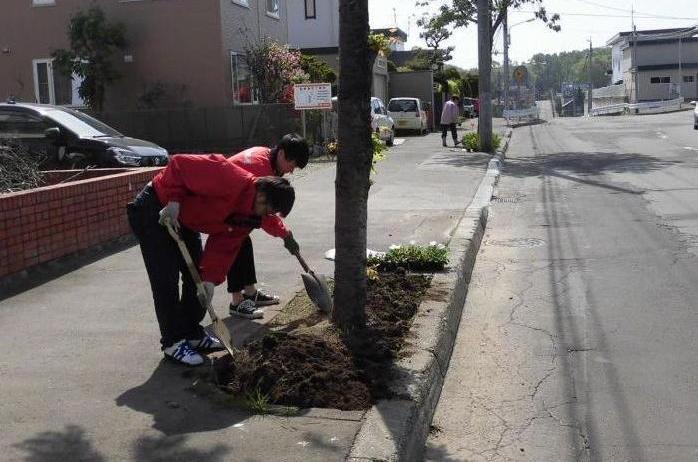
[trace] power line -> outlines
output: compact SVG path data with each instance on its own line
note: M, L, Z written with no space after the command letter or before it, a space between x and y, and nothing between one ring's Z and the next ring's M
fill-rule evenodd
M631 14L639 15L639 17L648 17L660 19L694 19L692 18L676 18L668 16L660 15L653 13L646 13L630 10L608 6L588 0L576 0L576 1L593 6L602 8L614 11L618 11L628 13L628 15L633 15Z
M626 18L630 15L597 14L591 13L579 13L561 12L557 12L561 16L570 16L593 17L623 18ZM635 17L639 19L655 19L678 20L687 20L698 21L698 17L674 17L664 16L660 17L647 15L637 15L636 13ZM516 10L511 13L524 13L528 14L532 13L535 14L535 11L523 10Z

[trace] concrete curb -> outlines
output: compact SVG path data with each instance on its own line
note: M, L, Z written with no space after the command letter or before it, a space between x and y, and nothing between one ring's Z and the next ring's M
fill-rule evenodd
M489 162L488 168L471 203L458 224L448 245L453 265L444 273L435 274L425 301L420 305L408 338L414 339L408 349L411 354L397 363L398 377L393 386L397 399L380 401L367 412L347 460L351 462L368 461L417 461L422 459L425 443L447 370L460 321L470 279L477 255L486 227L490 200L499 177L502 161L509 146L512 130L508 127L504 137L504 145Z

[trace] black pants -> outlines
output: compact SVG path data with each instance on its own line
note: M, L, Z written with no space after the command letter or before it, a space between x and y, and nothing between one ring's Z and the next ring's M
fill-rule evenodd
M177 245L165 228L158 223L159 213L162 207L152 186L148 185L127 208L129 222L134 233L138 239L151 286L156 314L161 334L161 345L165 348L182 339L200 339L205 332L200 324L205 315L205 309L198 300L195 285ZM194 261L199 262L202 251L200 234L183 227L180 233ZM181 275L182 282L181 298L179 288Z
M227 275L227 287L229 293L240 292L247 285L257 284L252 242L249 235L243 242L236 258Z
M444 142L447 136L447 133L450 129L454 143L458 142L457 137L457 132L456 125L457 124L454 123L450 124L441 124L442 135L441 136L444 140Z

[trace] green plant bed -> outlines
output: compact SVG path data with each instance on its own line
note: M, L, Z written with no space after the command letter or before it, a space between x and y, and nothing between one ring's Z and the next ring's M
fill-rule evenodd
M402 268L409 271L420 272L431 272L442 271L449 260L448 255L448 250L444 245L433 242L428 245L420 245L412 243L405 245L393 245L385 255L380 257L370 257L367 261L367 266L375 268L380 271L392 271Z

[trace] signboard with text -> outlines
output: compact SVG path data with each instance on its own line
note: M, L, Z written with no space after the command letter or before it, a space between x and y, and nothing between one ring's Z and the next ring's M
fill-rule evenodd
M331 109L332 105L331 96L332 98L331 84L327 83L310 83L306 84L294 84L294 108L297 110L320 109Z

